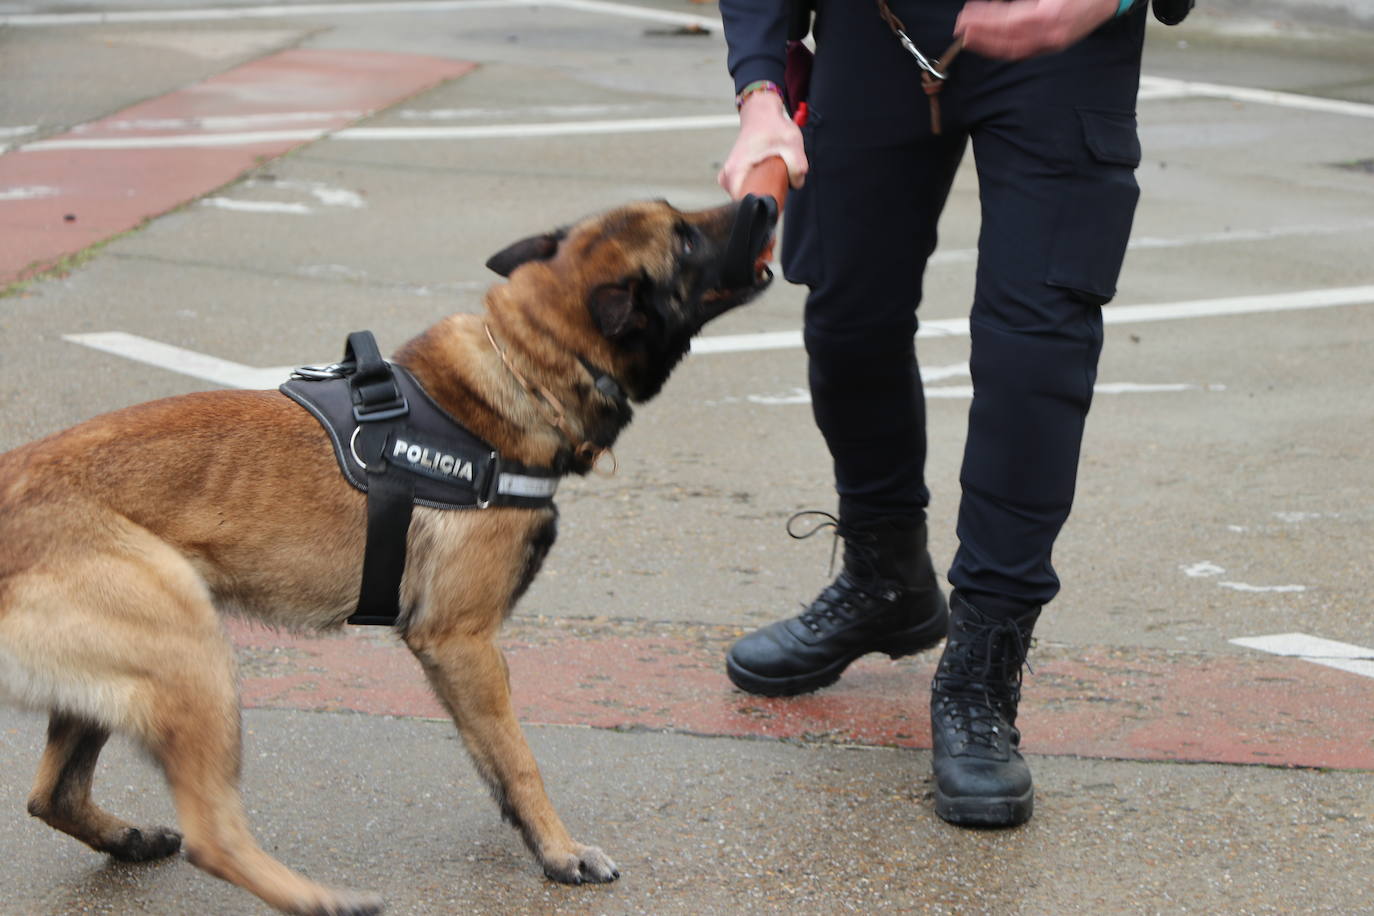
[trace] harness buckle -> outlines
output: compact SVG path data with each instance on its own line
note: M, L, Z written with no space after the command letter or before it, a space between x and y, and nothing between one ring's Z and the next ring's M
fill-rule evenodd
M497 451L491 451L489 455L488 470L486 478L483 482L481 492L476 493L476 508L484 509L490 506L493 495L497 490L501 474L500 459Z
M405 416L409 413L409 405L404 395L398 394L397 398L380 404L354 404L353 409L353 417L360 423L378 422Z
M321 366L317 365L308 365L296 367L292 372L291 378L312 381L322 381L340 378L352 371L354 367L353 363L339 362Z
M409 413L409 405L389 364L383 363L380 368L366 375L356 371L349 379L354 419L360 423L378 422L405 416Z

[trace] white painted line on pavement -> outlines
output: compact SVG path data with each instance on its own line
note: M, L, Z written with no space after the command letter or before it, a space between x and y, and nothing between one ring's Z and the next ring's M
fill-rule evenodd
M1374 678L1374 649L1326 639L1302 633L1287 633L1264 636L1235 638L1228 641L1234 644L1276 655L1295 658L1367 677Z
M1201 385L1189 383L1142 383L1119 382L1115 383L1099 383L1094 386L1095 393L1100 394L1164 393L1171 393L1196 390L1218 391L1226 388L1221 385Z
M525 6L531 4L507 0L398 0L394 2L291 4L214 8L129 10L101 12L39 13L0 15L0 25L13 27L196 21L212 21L321 15L377 14L400 12L440 12Z
M62 150L121 150L237 146L288 141L315 140L326 136L338 140L387 141L509 139L736 128L739 118L732 114L681 117L458 126L376 127L343 128L332 133L325 129L268 130L240 132L211 132L171 135L119 137L71 137L36 142L18 147L23 152Z
M336 122L359 119L373 112L359 110L340 110L336 111L308 111L269 113L246 115L221 115L187 118L149 118L99 122L98 129L93 123L83 124L73 129L74 133L86 132L96 129L103 131L166 131L180 130L203 131L240 131L272 125L302 122Z
M1320 225L1304 224L1263 228L1245 228L1165 237L1139 236L1132 237L1127 245L1130 250L1145 250L1191 248L1199 245L1273 241L1297 237L1306 237L1361 232L1374 229L1374 219ZM977 248L957 248L936 251L929 260L930 265L953 263L975 263L978 255Z
M121 332L64 335L65 340L229 387L273 388L289 375L291 367L258 369ZM1358 287L1153 305L1109 307L1104 310L1104 321L1109 324L1209 317L1374 303L1374 286ZM803 345L800 330L697 338L691 347L694 353L730 353L799 348ZM968 335L968 319L943 319L923 322L916 337L943 337ZM1136 392L1188 390L1194 386L1105 383L1096 389L1108 394ZM926 393L932 397L970 397L972 389L965 386L931 387Z
M320 182L285 179L250 179L243 184L245 188L265 186L288 191L298 191L308 193L321 204L330 207L360 209L366 207L366 201L361 194L353 190L331 186ZM295 202L275 201L255 201L219 196L202 199L200 204L233 211L256 213L310 214L315 211L308 205Z
M35 199L60 195L60 189L49 186L20 186L18 187L0 188L0 202Z
M1364 231L1374 229L1374 220L1357 220L1344 223L1313 225L1276 226L1267 228L1239 229L1165 237L1138 236L1131 239L1127 247L1134 250L1168 249L1218 243L1268 241L1301 236L1325 235Z
M274 389L289 377L293 367L259 369L123 332L95 333L64 335L63 339L101 351L211 382L224 387L251 389Z
M1353 287L1154 304L1111 306L1102 309L1104 324L1111 325L1193 318L1222 317L1246 314L1344 306L1374 303L1374 285ZM800 330L698 338L692 342L692 353L753 352L763 350L798 348L804 346ZM922 320L917 333L917 338L963 336L968 334L968 318Z
M210 119L186 126L205 128L193 133L148 136L76 137L38 141L16 147L21 151L70 150L117 150L236 146L287 141L308 141L325 138L350 141L399 142L537 138L699 130L732 130L738 127L738 115L724 114L654 118L583 120L455 126L346 127L337 130L300 128L276 130L234 131L223 130L236 120L248 125L253 117ZM1261 240L1296 235L1349 231L1369 228L1363 221L1347 227L1299 227L1210 233L1173 239L1143 238L1131 241L1131 248L1174 248L1204 242ZM935 253L931 263L974 260L976 253L972 248ZM135 122L120 122L112 127L121 130L138 129ZM318 118L307 118L303 112L294 120L318 120L332 115L321 111ZM332 114L355 118L367 113L340 112ZM410 113L408 119L418 119L418 113ZM78 126L77 133L90 125Z
M28 136L32 133L36 133L38 129L38 125L26 125L15 128L0 128L0 152L8 152L12 146L17 146L9 141Z
M1216 390L1222 386L1204 386L1189 384L1104 383L1093 386L1096 395L1110 395L1144 393L1173 393L1192 390ZM742 400L768 406L785 406L811 404L810 392L800 388L795 388L781 395L749 395L744 398L727 398L715 403L725 403ZM932 385L923 388L926 399L972 399L974 392L972 385ZM1302 586L1253 587L1238 583L1217 583L1221 585L1237 587L1241 590L1271 591L1305 590ZM928 382L927 369L921 368L922 380ZM966 373L968 364L963 364ZM945 367L938 367L937 373Z
M660 105L645 103L619 103L617 104L535 105L494 108L477 107L424 109L400 109L394 113L403 120L433 121L448 120L470 120L484 118L510 118L544 116L569 117L573 116L604 115L658 109Z
M1306 511L1277 511L1272 514L1281 521L1290 524L1297 524L1324 518L1339 518L1341 513L1330 513Z
M37 131L37 125L25 125L23 126L0 126L0 153L6 152L12 144L6 141L26 136Z
M272 115L120 122L99 125L100 130L165 130L183 127L194 132L135 137L75 137L40 141L17 147L23 151L66 150L115 150L234 146L287 141L308 141L327 137L340 140L396 142L534 138L737 128L739 118L732 114L609 120L576 120L551 122L455 126L345 127L332 132L328 128L235 131L230 128L286 121L318 121L338 117L354 120L367 112L297 112ZM1176 239L1135 239L1132 248L1178 247L1202 241L1238 241L1345 230L1322 227L1295 227L1288 229L1228 232ZM1374 117L1374 106L1257 90L1165 81L1229 91L1225 98L1251 98L1252 93L1284 97L1284 106ZM936 253L931 263L972 260L977 254L970 249ZM425 113L409 110L402 114L410 120L420 119ZM72 133L93 129L91 125L80 125ZM458 109L441 114L451 118ZM1363 222L1353 228L1368 228Z
M596 2L592 0L396 0L392 2L290 4L217 8L21 14L0 15L0 26L46 26L248 19L379 14L394 14L400 12L457 12L497 8L552 7L695 27L717 32L722 26L718 18L640 7L622 3Z
M207 133L137 137L77 138L46 140L24 145L17 149L21 152L36 152L62 150L124 150L237 146L294 141L308 141L324 137L328 131L321 129L302 129L300 130L260 131L233 133Z
M1313 290L1156 304L1109 306L1103 308L1104 323L1109 325L1148 322L1186 318L1220 317L1237 315L1369 304L1374 304L1374 285Z
M1368 118L1374 118L1374 104L1324 98L1285 92L1158 77L1141 77L1142 91L1148 91L1152 97L1166 97L1162 93L1173 93L1172 97L1208 97L1288 108Z
M635 18L672 24L695 26L714 32L721 30L721 22L719 18L653 9L624 3L604 2L600 0L546 0L548 4L574 10ZM538 5L541 0L530 0L531 5Z
M801 330L791 330L734 335L723 335L695 338L691 344L691 353L719 353L752 352L781 349L796 349L804 346ZM967 336L969 323L967 318L935 319L920 322L916 338L949 337Z
M1257 586L1242 582L1217 580L1215 585L1238 591L1253 593L1298 593L1307 591L1307 586L1299 584ZM1192 578L1211 578L1225 574L1225 569L1209 561L1196 563L1179 567L1184 574Z
M926 366L920 367L920 374L923 383L929 383L957 377L966 377L970 375L970 367L967 361L947 366L930 367Z
M764 332L748 334L699 337L691 342L691 353L718 353L751 352L779 349L795 349L803 346L802 334L800 330Z
M345 140L434 140L495 139L653 132L710 129L737 129L739 124L738 115L714 115L612 120L579 120L559 122L458 126L408 127L359 127L340 130L332 138Z
M1298 584L1266 586L1257 586L1241 582L1219 581L1215 584L1221 587L1225 587L1237 591L1253 593L1299 593L1307 591L1307 586Z
M314 211L308 205L291 202L259 201L251 201L220 197L202 198L200 205L238 212L307 215Z

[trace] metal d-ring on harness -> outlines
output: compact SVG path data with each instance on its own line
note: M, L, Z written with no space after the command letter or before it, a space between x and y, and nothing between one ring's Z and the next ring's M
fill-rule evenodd
M957 38L938 59L931 59L919 49L907 34L903 23L891 10L886 0L876 0L881 18L885 21L905 50L913 57L921 71L922 86L930 101L932 132L937 135L941 133L941 122L938 95L947 79L950 65L963 46L962 38Z
M341 472L350 484L367 493L366 544L357 610L347 621L353 624L394 625L400 616L399 593L406 557L406 540L415 504L441 509L484 509L490 506L550 507L561 474L549 468L529 467L506 459L447 414L405 369L384 360L370 331L349 334L344 359L335 365L299 367L280 390L314 415L329 434Z

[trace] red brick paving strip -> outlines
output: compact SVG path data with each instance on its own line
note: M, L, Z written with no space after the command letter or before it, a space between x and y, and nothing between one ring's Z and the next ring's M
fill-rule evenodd
M1021 720L1029 753L1099 758L1374 769L1374 680L1286 658L1050 645L1038 647L1027 682ZM838 685L816 694L788 700L756 698L735 690L723 675L723 651L739 633L734 627L516 617L503 636L518 714L526 722L927 748L930 741L926 703L935 654L893 663L874 655L858 662ZM366 628L324 638L286 636L236 623L233 631L243 665L243 697L249 706L353 711L404 716L445 717L409 652L387 631Z
M475 64L426 56L339 50L293 49L256 60L186 88L130 107L60 136L51 137L0 156L0 288L233 181L249 169L346 125L446 80L468 73ZM328 118L283 122L264 128L258 142L214 145L215 131L183 126L189 119L303 113L326 113ZM99 149L44 148L45 144L181 136L196 134L200 145L163 148ZM19 197L16 190L50 189L49 193ZM149 126L168 119L183 122L182 126Z

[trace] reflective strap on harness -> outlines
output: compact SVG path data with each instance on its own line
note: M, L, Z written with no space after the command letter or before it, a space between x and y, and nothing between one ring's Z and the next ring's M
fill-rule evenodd
M495 490L497 496L509 496L536 499L551 498L557 490L558 478L541 477L505 472L501 472L497 478Z

